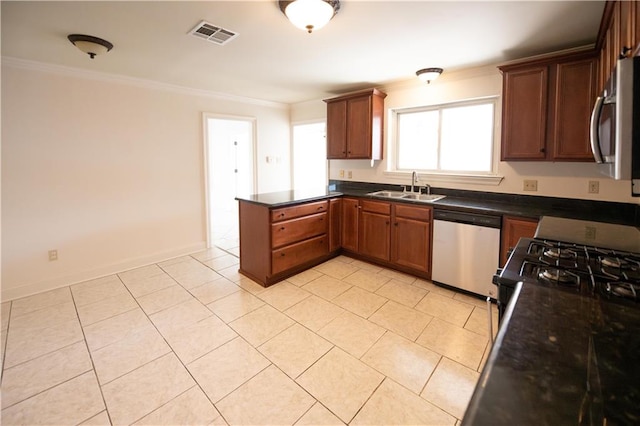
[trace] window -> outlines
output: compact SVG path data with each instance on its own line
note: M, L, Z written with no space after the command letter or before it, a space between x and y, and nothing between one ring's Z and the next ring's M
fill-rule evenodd
M493 155L495 98L476 101L400 110L395 111L396 121L396 141L395 171L415 170L445 174L490 174L494 172L494 162Z
M293 170L293 189L320 188L327 186L327 179L326 127L325 122L315 122L317 123L294 124L292 132Z

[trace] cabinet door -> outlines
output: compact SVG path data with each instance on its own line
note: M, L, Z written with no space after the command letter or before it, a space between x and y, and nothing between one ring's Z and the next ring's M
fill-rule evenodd
M365 96L348 100L347 113L347 121L348 125L347 138L347 158L362 159L371 158L372 128L371 96Z
M391 230L392 234L392 262L397 264L424 272L429 272L430 260L430 222L421 221L399 217L395 217Z
M358 251L358 230L359 208L359 201L356 199L344 198L342 201L342 233L341 244L344 249L356 252Z
M529 238L533 237L537 228L538 220L534 219L517 217L511 217L505 216L503 219L501 244L500 267L504 266L508 258L509 253L517 244L520 238Z
M332 252L336 251L340 248L341 244L341 227L342 205L342 200L338 198L336 199L331 199L329 202L329 251Z
M546 155L547 102L548 98L548 66L541 66L522 70L506 71L503 78L503 109L502 142L501 156L502 160L544 160Z
M388 261L390 260L390 216L372 212L361 210L359 220L359 252L364 255Z
M327 103L327 158L332 159L347 158L347 100L342 101L338 101Z
M555 109L553 128L553 160L561 160L594 161L590 146L589 128L590 116L595 96L596 66L596 59L590 59L558 64L556 68Z

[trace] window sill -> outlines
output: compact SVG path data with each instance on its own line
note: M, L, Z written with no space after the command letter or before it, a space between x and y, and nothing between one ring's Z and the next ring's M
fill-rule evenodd
M427 183L436 182L443 182L467 184L498 186L504 177L499 175L466 175L462 174L458 175L452 174L441 174L437 173L417 172L422 181ZM411 179L411 172L390 171L386 171L382 173L386 176L397 179L402 179L403 181Z

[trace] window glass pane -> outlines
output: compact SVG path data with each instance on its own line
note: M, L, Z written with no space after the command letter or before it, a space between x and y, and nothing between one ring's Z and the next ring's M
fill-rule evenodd
M321 188L327 185L327 166L326 153L325 122L319 123L293 125L293 183L294 189L317 188Z
M440 156L442 170L453 171L473 171L490 172L492 168L493 114L493 104L481 104L442 109L441 139Z
M397 115L398 125L397 169L408 169L432 170L437 169L437 165L438 127L439 115L438 111L424 111L420 112L402 113Z

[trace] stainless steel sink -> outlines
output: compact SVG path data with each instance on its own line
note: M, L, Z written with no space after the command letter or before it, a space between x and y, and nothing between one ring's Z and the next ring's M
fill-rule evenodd
M399 191L392 191L387 190L383 191L379 191L367 194L369 195L386 198L399 199L405 199L417 201L422 202L434 202L441 199L446 197L444 195L432 194L428 194L410 193Z
M379 191L377 192L370 193L367 195L374 196L384 197L391 198L403 198L406 193L401 191Z
M446 197L444 195L432 194L424 194L410 193L412 194L407 194L402 197L402 198L407 199L426 202L433 202L441 199Z

